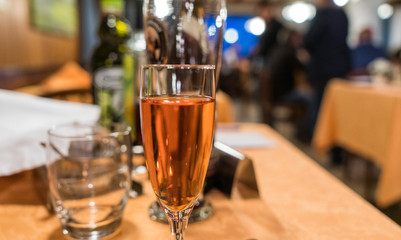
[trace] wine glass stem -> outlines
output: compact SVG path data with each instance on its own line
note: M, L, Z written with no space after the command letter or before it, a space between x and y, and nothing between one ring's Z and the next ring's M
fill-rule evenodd
M183 240L184 238L184 232L187 226L190 214L191 213L193 208L191 206L191 208L183 210L184 211L175 211L165 210L167 214L168 219L171 231L171 239L174 240Z

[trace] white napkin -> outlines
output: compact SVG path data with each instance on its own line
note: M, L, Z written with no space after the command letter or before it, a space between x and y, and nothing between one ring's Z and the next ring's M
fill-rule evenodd
M227 131L225 130L221 131L217 130L216 133L216 140L221 142L233 148L253 148L274 147L275 145L275 141L264 136L256 132L241 132Z
M68 102L38 97L0 89L0 176L10 175L25 170L31 169L42 165L46 163L46 152L39 142L46 142L47 138L47 130L52 126L66 123L77 122L94 122L98 119L100 112L99 108L94 105Z

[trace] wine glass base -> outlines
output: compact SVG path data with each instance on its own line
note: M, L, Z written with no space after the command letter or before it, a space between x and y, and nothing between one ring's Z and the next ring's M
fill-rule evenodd
M201 200L196 203L192 212L189 219L189 222L198 222L203 221L208 219L214 215L214 209L212 205L209 201L203 200ZM150 206L148 211L150 218L154 221L162 223L168 224L168 220L162 207L160 207L159 203L155 201Z
M203 221L208 219L214 215L214 208L212 204L208 201L204 199L200 200L199 199L197 203L196 203L192 212L189 219L189 222L198 222Z
M168 224L167 216L166 216L164 211L157 201L154 201L150 206L148 210L149 215L152 220L158 222Z

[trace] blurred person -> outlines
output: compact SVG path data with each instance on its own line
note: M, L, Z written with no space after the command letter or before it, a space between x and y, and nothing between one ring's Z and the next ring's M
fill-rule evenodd
M303 36L298 32L294 30L288 30L283 36L284 43L277 46L271 52L269 63L270 74L267 80L268 86L266 87L268 90L268 94L263 95L263 104L279 105L285 105L294 107L292 115L295 117L295 121L298 139L303 140L307 140L307 134L305 131L307 121L306 116L312 115L312 97L310 87L306 80L304 64L302 62L299 57L299 53L302 49ZM272 114L270 109L263 108L265 112L264 111L264 116L268 116Z
M356 75L367 74L367 68L370 63L379 58L387 58L386 52L382 49L374 45L372 39L372 31L370 27L365 28L360 32L359 37L358 45L351 51L352 65L352 74Z
M261 1L257 7L257 15L265 21L265 30L259 38L258 45L252 60L253 69L253 73L259 81L258 82L259 88L256 96L261 102L263 121L270 124L271 122L270 116L271 108L271 90L270 81L272 72L271 57L272 52L281 44L280 38L285 29L282 23L277 20L275 16L275 5L268 1Z
M275 8L274 4L268 1L261 0L257 6L256 10L257 16L264 20L265 26L265 31L259 36L258 43L256 47L251 54L250 58L252 65L252 73L258 78L265 74L265 69L268 64L269 56L271 52L280 42L279 38L280 34L284 28L283 24L275 18Z
M298 57L298 50L300 49L302 42L302 36L299 32L292 30L287 31L284 43L277 46L271 52L269 66L270 70L269 87L269 97L272 104L289 100L290 96L295 94L295 91L303 89L307 84L303 77L305 69L303 64Z
M399 49L397 49L391 56L391 60L394 64L401 65L401 48Z
M325 88L330 79L335 78L344 78L350 70L350 51L347 44L348 28L348 19L343 9L338 7L330 0L317 0L316 3L318 8L315 17L312 21L304 39L304 46L310 55L310 59L307 68L307 78L314 91L314 104L315 111L313 116L311 116L310 130L312 135L318 112Z
M240 46L237 44L233 44L227 49L223 52L222 57L219 84L218 88L224 91L232 98L237 98L241 96L240 81L239 76L240 76L238 67L239 59L239 54Z
M230 47L223 51L221 73L227 75L231 73L237 67L239 60L240 45L238 44L234 44L230 46Z
M393 68L393 84L401 86L401 49L397 49L391 56L391 60Z
M309 27L304 40L304 46L310 55L310 59L307 68L307 74L308 80L314 90L313 107L308 122L308 134L312 137L320 106L326 86L330 79L337 78L345 78L350 69L350 51L347 42L349 27L347 15L343 9L335 5L332 0L316 0L317 8L317 12ZM331 155L331 162L336 165L341 163L341 156L342 152L340 148L334 148Z
M279 43L279 38L280 34L284 28L283 24L276 19L274 9L275 8L274 4L267 1L261 1L258 5L258 16L262 18L265 22L265 30L262 34L259 39L257 52L257 56L263 60L265 66L269 59L269 56L272 51Z

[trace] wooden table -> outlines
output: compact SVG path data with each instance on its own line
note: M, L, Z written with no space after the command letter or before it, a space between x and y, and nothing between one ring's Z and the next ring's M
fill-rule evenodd
M384 85L377 86L365 83L356 83L338 80L334 80L327 87L322 104L313 140L313 144L316 149L321 152L326 151L335 145L339 145L372 161L381 168L381 172L376 193L376 203L381 207L386 207L401 200L401 88L396 86Z
M388 240L401 239L401 228L333 177L305 155L266 125L252 124L231 125L231 130L257 132L275 141L277 146L268 148L239 149L253 160L260 191L260 199L242 200L230 200L216 190L207 196L214 206L216 211L215 216L205 222L190 224L186 234L186 239L200 240L223 239L227 240L268 239L293 240L302 239L336 239L373 239ZM0 178L0 239L46 239L67 239L61 232L60 225L55 216L49 214L35 191L35 184L31 171L8 177ZM110 239L124 240L133 239L169 239L169 229L167 225L151 221L147 214L147 208L155 198L147 182L144 195L138 198L128 200L121 231Z

